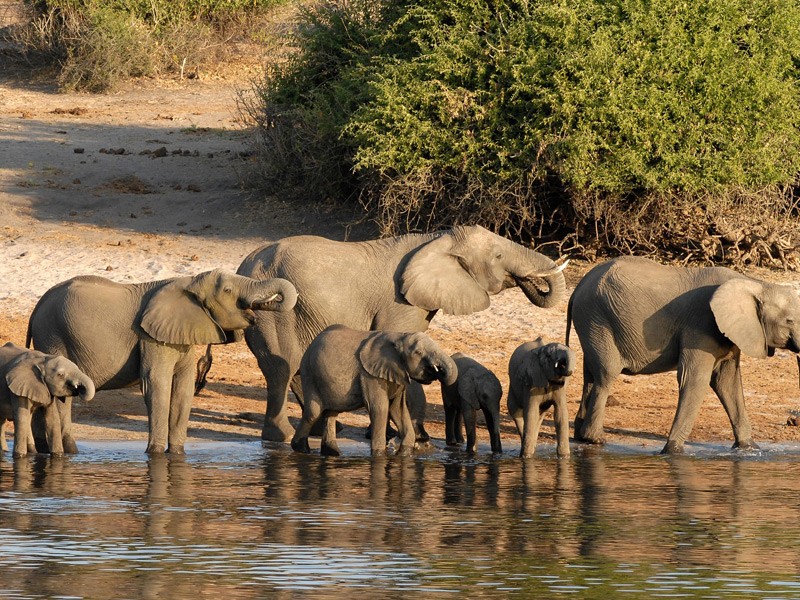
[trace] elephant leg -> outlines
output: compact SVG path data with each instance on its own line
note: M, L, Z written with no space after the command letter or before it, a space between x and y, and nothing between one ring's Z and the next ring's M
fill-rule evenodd
M583 418L575 418L575 436L578 440L594 444L600 444L604 443L603 434L603 426L606 404L613 382L622 371L618 354L614 346L608 349L609 354L603 357L602 362L593 356L585 358L584 376L587 376L586 361L590 364L591 374L589 378L592 383L583 389L589 393L582 399L579 415Z
M45 432L51 456L59 456L64 454L65 450L63 443L63 437L62 404L60 400L56 400L48 406L37 409L35 412L43 413L44 417Z
M679 389L678 405L673 423L665 446L661 454L675 454L683 452L684 443L689 436L700 410L705 393L710 383L714 365L714 357L706 352L699 351L683 350L679 359L677 374Z
M193 398L193 374L192 370L193 356L192 352L187 352L176 364L172 381L171 396L169 404L169 423L167 451L171 454L185 454L184 447L188 432L188 426Z
M63 452L69 454L77 454L78 450L77 445L72 432L72 423L71 412L73 399L68 397L63 402L59 401L54 402L58 415L60 431L60 437L62 441L63 448Z
M409 455L413 452L415 445L416 435L406 399L406 395L404 392L389 405L389 411L392 419L398 427L398 434L401 441L397 453L399 455Z
M578 440L578 434L585 421L586 415L586 402L593 389L593 377L587 361L584 359L583 370L583 384L580 404L574 421L574 427L576 438Z
M457 407L451 405L445 404L444 408L445 416L445 432L446 442L448 446L453 446L458 445L456 438L456 431L458 415L459 411Z
M141 348L141 388L148 415L148 442L146 450L147 454L160 454L165 452L167 448L170 422L170 400L173 387L173 380L175 365L180 356L179 351L173 347L163 346L147 341L143 341L139 344Z
M554 422L556 431L557 447L557 455L560 457L567 457L570 455L569 436L569 418L567 406L566 391L563 387L556 391L554 401Z
M285 325L286 335L279 333L275 320L280 318L282 331L284 330L283 320L292 318L292 315L273 315L265 316L257 314L257 320L255 325L245 330L245 341L256 358L260 369L267 383L267 401L264 424L261 435L262 440L278 442L288 442L293 439L294 429L289 422L287 408L289 384L298 372L304 348L298 347L298 341L292 339L295 329L289 324ZM297 399L302 402L302 398Z
M516 392L509 391L510 397L508 403L508 411L510 416L514 422L520 439L522 439L524 435L524 420L523 416L524 414L523 410L524 402L520 402L516 396Z
M26 456L28 452L28 437L31 430L31 417L30 402L19 397L14 415L14 423L15 427L14 440L13 456L17 458Z
M456 444L464 443L465 440L464 435L464 422L463 415L460 410L456 414L454 425L454 431Z
M340 456L340 451L338 445L336 436L337 430L337 423L336 418L339 413L326 413L322 420L324 422L322 434L321 447L321 455L326 456Z
M5 418L0 418L0 451L4 452L8 452L8 444L6 438L6 430L8 422Z
M721 361L713 371L711 379L711 386L721 402L728 416L732 426L735 442L733 447L741 449L758 449L758 445L752 440L752 427L745 407L739 360L739 355L735 358Z
M310 453L310 447L308 443L308 438L312 428L317 421L322 417L323 413L322 406L315 394L309 394L304 405L301 420L295 432L291 441L291 446L294 451L305 453Z
M362 392L364 397L369 399L364 403L368 406L372 435L370 440L371 446L371 453L373 457L386 455L386 436L385 434L388 422L389 410L389 400L384 391L377 389L373 391L365 389L362 383ZM373 384L373 387L378 387Z
M524 427L520 455L521 458L529 458L534 456L538 437L545 414L551 403L543 401L542 395L532 393L526 403L524 411Z
M486 424L490 437L490 443L492 452L498 454L502 453L502 447L499 423L499 412L493 407L482 407L482 410Z
M417 442L424 443L430 441L430 436L427 432L424 425L427 408L427 402L424 390L421 384L412 380L409 384L406 391L406 403L411 420L413 424Z
M267 380L267 403L264 423L261 436L263 440L285 442L291 440L294 433L294 429L289 422L287 409L289 382L299 368L299 360L293 360L291 364L280 357L270 356L259 360L259 365Z
M473 454L477 452L477 437L476 433L477 425L476 412L474 408L465 403L462 407L461 413L463 418L466 434L466 452Z

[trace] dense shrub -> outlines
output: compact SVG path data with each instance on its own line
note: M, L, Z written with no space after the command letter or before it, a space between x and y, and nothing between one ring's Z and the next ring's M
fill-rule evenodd
M289 0L36 0L28 2L31 13L30 23L17 35L29 53L44 62L59 64L61 85L66 88L99 91L111 89L119 82L132 77L170 71L183 73L191 71L223 54L228 41L239 33L246 18Z
M602 246L631 251L666 251L705 259L762 261L791 253L798 241L792 193L800 171L800 4L787 0L647 0L411 0L374 2L326 3L308 12L297 39L299 52L293 61L269 74L259 91L262 133L272 151L267 164L301 165L289 182L333 197L359 197L388 233L468 221L530 235L574 233L569 239L585 248Z

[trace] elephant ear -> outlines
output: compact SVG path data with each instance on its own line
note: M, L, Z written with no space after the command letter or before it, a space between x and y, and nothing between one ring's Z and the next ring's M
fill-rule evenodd
M17 396L25 398L37 404L48 406L52 401L49 389L44 381L43 372L40 365L31 360L23 359L7 372L5 379L10 391Z
M402 295L411 304L429 311L442 310L446 313L455 315L468 314L488 308L490 303L488 294L462 265L458 253L454 251L454 239L451 233L443 233L442 235L421 247L408 261L401 275L400 282Z
M144 309L140 324L143 330L158 342L180 345L201 345L225 343L226 334L205 309L196 296L186 289L192 278L179 278L165 285L152 295Z
M744 353L749 356L757 358L765 358L768 353L767 342L759 312L759 298L762 292L762 283L748 279L738 278L727 281L719 286L712 296L710 302L710 306L719 330Z
M403 359L397 345L395 337L386 333L375 333L366 338L359 348L358 353L358 359L365 370L374 377L398 384L406 384L411 381L404 367Z
M542 389L547 388L549 384L546 374L546 366L545 361L549 360L548 354L543 351L544 346L540 346L531 350L529 353L524 373L527 385L533 388Z

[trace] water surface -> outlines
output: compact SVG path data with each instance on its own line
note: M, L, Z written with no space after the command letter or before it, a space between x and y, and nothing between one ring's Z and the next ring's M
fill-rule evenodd
M81 443L81 454L59 459L40 455L14 460L7 453L0 461L0 595L5 598L151 598L216 597L237 598L335 596L400 598L416 592L427 596L633 598L800 598L800 481L796 475L800 448L774 447L760 453L737 455L716 447L699 447L693 456L664 458L647 449L609 447L601 450L577 448L569 460L557 460L552 447L528 462L513 457L513 449L500 458L439 451L412 458L372 459L358 454L334 459L300 455L280 446L263 448L259 442L188 445L186 457L147 457L140 442Z

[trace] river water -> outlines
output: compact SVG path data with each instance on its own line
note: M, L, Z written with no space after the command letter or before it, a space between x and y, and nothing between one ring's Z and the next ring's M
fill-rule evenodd
M299 455L283 447L262 448L260 442L188 444L186 457L146 457L141 442L94 442L81 444L81 454L56 460L42 455L13 460L8 453L0 459L0 598L191 598L406 597L410 594L427 597L630 598L800 598L800 448L775 447L742 456L719 447L699 446L692 456L664 457L654 454L655 448L574 448L571 459L557 460L551 447L527 462L514 457L513 450L499 458L438 451L411 458L371 459L359 451L337 458Z

